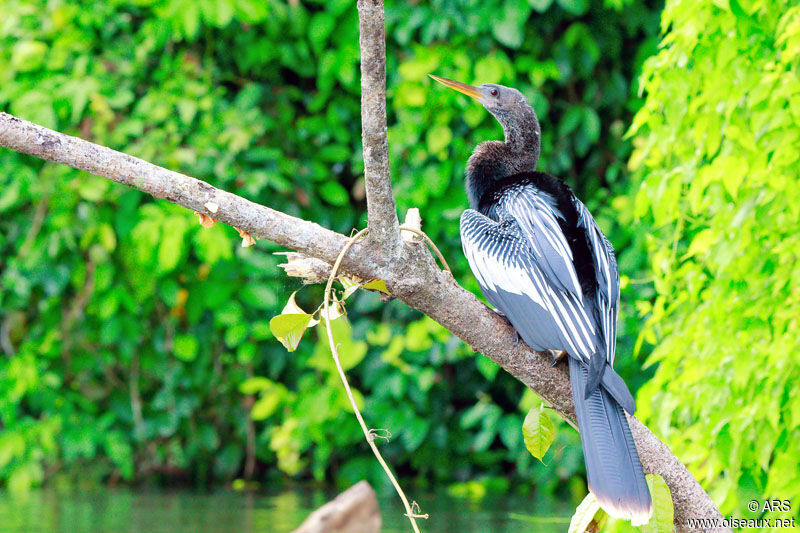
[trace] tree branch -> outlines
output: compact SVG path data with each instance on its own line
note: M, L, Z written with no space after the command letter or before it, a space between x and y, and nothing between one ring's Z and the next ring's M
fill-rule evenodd
M267 208L188 176L171 171L122 153L24 121L5 113L0 113L0 145L50 161L62 163L129 186L212 217L284 246L332 263L347 240L345 236L304 220ZM343 264L346 270L364 278L382 278L395 296L434 319L473 348L491 359L543 398L566 419L574 421L574 408L568 375L562 365L551 367L549 355L532 351L522 343L516 343L514 331L508 322L491 311L472 294L458 285L449 273L439 270L422 243L402 243L398 241L400 258L385 266L385 250L375 242L352 246ZM673 494L676 527L680 532L687 529L686 520L693 518L723 518L710 498L681 463L657 437L634 417L629 417L632 431L645 471L661 474ZM209 203L217 203L216 213L209 210Z
M186 175L162 168L140 159L84 140L57 132L18 118L0 111L0 145L22 153L59 163L103 177L195 211L286 247L332 263L347 240L345 236L322 227L317 224L265 207ZM381 277L382 272L377 259L371 260L362 254L363 246L356 243L348 255L373 277ZM345 260L345 270L349 270L350 264Z
M386 108L386 96L385 34L383 0L358 0L361 59L361 102L363 154L368 216L369 239L380 244L388 253L394 251L400 238L396 208L391 186L388 151Z

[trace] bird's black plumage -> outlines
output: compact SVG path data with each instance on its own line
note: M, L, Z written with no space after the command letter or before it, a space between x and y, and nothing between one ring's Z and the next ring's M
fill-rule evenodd
M647 521L653 505L624 411L634 412L634 401L623 380L613 370L619 290L619 277L613 248L589 212L563 181L535 170L539 152L539 125L532 108L522 94L511 88L490 84L474 87L435 77L439 81L479 100L502 124L507 140L480 143L468 162L465 185L471 208L464 212L460 221L463 250L486 298L505 315L525 342L536 350L564 350L568 354L571 382L590 488L608 513L640 523Z
M592 297L597 289L597 282L594 271L589 239L584 228L579 225L580 217L575 205L576 199L570 188L562 181L550 175L539 172L530 172L512 175L491 181L487 180L489 185L480 198L477 210L481 213L492 218L497 216L492 208L500 205L503 196L511 188L517 186L530 187L536 190L536 194L545 195L554 201L553 207L561 216L556 219L573 255L572 262L584 295ZM472 176L471 182L477 179Z

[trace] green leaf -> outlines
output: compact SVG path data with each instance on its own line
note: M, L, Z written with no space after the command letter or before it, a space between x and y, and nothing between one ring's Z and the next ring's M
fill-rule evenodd
M515 454L519 448L521 436L519 430L519 417L516 415L504 415L499 424L499 433L502 441L508 450Z
M323 49L335 27L336 21L334 16L327 12L321 11L314 15L309 26L309 38L316 54Z
M52 129L58 129L58 120L53 107L51 99L48 99L45 94L35 90L31 90L22 94L11 102L11 113L19 116L37 124Z
M449 127L445 124L438 124L429 129L426 135L426 142L428 150L431 154L436 154L450 145L452 138L452 133Z
M431 53L426 50L425 53L421 53L412 59L400 63L398 70L401 77L406 80L415 81L426 79L429 74L435 72L437 68L441 63L441 56L437 53Z
M744 23L746 28L749 29L749 26L758 22L749 14L744 10L742 6L738 0L729 0L729 6L731 11L736 17L738 21Z
M749 169L748 161L744 157L736 156L730 156L725 159L724 167L721 173L722 181L726 190L735 201L738 196L738 192L741 185L748 173Z
M274 382L266 377L256 376L246 380L239 385L239 391L243 394L254 394L266 390L274 384Z
M23 456L25 452L25 440L18 432L5 431L0 437L0 469L5 468L14 458Z
M211 228L200 228L195 233L193 239L195 245L194 252L200 260L212 265L221 260L230 259L233 254L233 244L231 239L225 232L223 224L218 224Z
M508 47L516 49L522 45L524 37L524 28L531 11L531 6L527 0L504 0L502 14L499 18L492 17L492 33L499 42Z
M38 41L18 41L13 50L11 60L11 66L18 71L25 72L36 70L42 66L48 48L45 43Z
M291 352L296 349L304 333L313 317L311 314L284 314L276 316L270 320L270 329L275 337Z
M186 334L179 335L176 335L173 341L173 352L175 356L182 360L189 362L195 360L198 350L198 342L194 336Z
M377 279L373 279L364 284L362 287L367 290L377 291L388 295L392 295L388 290L385 280Z
M15 205L20 199L20 191L21 187L19 182L13 180L10 184L3 186L0 192L0 213L2 213Z
M552 422L544 409L543 403L537 408L533 408L529 411L524 420L522 430L524 442L527 449L533 456L541 461L552 443L554 439L554 434L555 430Z
M640 531L644 533L670 533L673 531L674 511L673 502L669 488L663 478L657 474L646 474L646 479L653 503L653 513L650 520L647 524L641 526Z
M109 252L113 252L117 245L117 241L115 233L112 227L109 224L103 223L98 226L98 239L103 247Z
M558 4L566 11L571 14L576 15L582 15L588 10L589 4L589 0L557 0Z
M569 135L580 125L585 115L584 108L577 106L570 106L562 117L559 123L558 130L558 136L563 137Z
M257 346L255 342L246 342L239 345L236 352L236 359L238 363L244 365L251 364L254 360L256 356L257 352Z
M487 357L479 355L476 360L476 365L481 374L489 381L493 381L498 372L500 368L496 363Z
M342 296L342 300L346 300L350 296L356 292L361 286L359 282L349 277L345 276L340 276L339 281L343 288L344 292Z
M492 33L497 40L502 44L510 48L517 49L522 45L524 35L522 26L519 22L508 19L501 19L492 22Z
M554 0L528 0L530 5L537 11L541 13L545 11L549 8L553 1Z
M584 112L583 127L590 144L596 142L599 138L601 125L600 120L595 110L589 107L586 107Z
M320 196L326 201L332 205L337 206L343 206L349 204L349 196L347 190L342 185L335 181L326 181L319 189Z
M709 251L713 244L716 242L717 236L716 232L708 228L701 231L694 237L684 258L688 258L692 256L700 254L701 255Z
M479 59L475 64L474 70L475 74L475 79L481 82L492 83L500 82L504 76L505 68L503 62L498 59L498 55L494 54Z
M240 344L246 339L250 329L246 323L238 323L230 325L227 329L224 336L224 340L227 347L234 348Z
M187 217L180 215L172 215L165 219L162 227L162 231L158 247L157 255L159 270L163 273L173 270L178 264L182 256L185 245L184 237L187 226Z
M289 299L281 314L275 317L270 320L270 329L273 335L291 352L296 349L307 327L316 324L318 321L314 319L312 314L305 313L297 304L295 300L296 291L291 294Z
M34 482L31 472L30 463L25 463L15 467L8 476L6 484L9 491L12 495L18 496L27 494L30 490Z
M240 296L242 301L252 307L258 309L272 309L277 303L276 289L273 284L263 283L248 283L240 292Z
M182 5L181 14L181 20L183 27L183 33L187 39L192 40L197 35L200 25L200 7L194 2L189 2Z
M251 417L255 420L264 420L273 414L280 405L285 395L284 389L274 384L273 386L266 390L263 394L254 404L251 411Z
M602 509L592 493L590 492L579 505L576 510L570 521L568 533L585 533L593 521L596 524L600 523L607 515ZM598 530L594 527L593 531Z

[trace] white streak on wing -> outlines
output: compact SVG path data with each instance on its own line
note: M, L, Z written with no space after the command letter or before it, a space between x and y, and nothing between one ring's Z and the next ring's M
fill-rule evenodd
M584 356L588 360L593 351L590 347L591 341L587 334L584 322L586 318L584 314L576 310L571 298L560 298L559 296L564 293L558 293L551 287L549 287L550 298L561 311L561 313L567 320L566 324L572 333L572 335L567 337L575 340L579 345L579 354ZM576 323L583 334L579 333ZM569 307L569 312L564 308Z
M555 271L562 271L568 273L569 279L560 281L573 292L582 303L582 292L572 263L573 254L559 226L554 212L548 203L534 194L524 191L519 194L506 195L505 200L506 207L528 237L528 241L536 253L546 261L555 260L551 254L545 254L539 245L549 245L557 256L562 268L558 269L551 264L551 268ZM544 235L544 242L538 244L536 235Z
M470 262L472 269L481 284L493 290L496 290L492 281L483 274L491 272L484 263L484 259L483 255L475 252L485 249L486 245L485 244L488 239L488 234L483 235L478 237L478 240L471 245L466 247L469 262Z
M561 336L565 339L569 345L567 348L569 352L576 355L581 355L583 351L578 348L575 342L574 336L570 334L567 327L563 322L561 317L555 307L560 307L558 304L558 298L553 295L554 290L544 279L542 274L537 268L534 272L534 281L541 288L544 295L548 298L542 305L549 313L554 322L561 332ZM566 317L566 313L561 312Z
M573 354L588 360L594 352L593 344L594 324L586 315L582 302L582 294L578 286L579 297L554 286L536 262L529 249L535 246L534 239L515 234L488 218L475 212L465 212L465 221L462 225L462 236L465 254L472 270L480 285L488 290L496 292L502 291L525 296L548 311L553 321L568 345L563 347ZM554 219L540 219L528 215L519 217L524 220L533 219L552 247L554 241L548 236L558 236L564 240L560 230L554 233L546 228L545 224L556 223ZM577 280L570 258L568 266L577 286ZM559 245L552 248L558 253ZM565 254L558 254L564 260Z
M470 219L468 223L463 225L464 245L464 251L473 272L481 285L496 292L500 289L510 293L525 295L540 306L545 307L541 290L537 289L532 280L530 274L520 263L515 252L519 249L519 241L512 235L500 235L500 229L495 227L496 233L481 228Z
M546 223L548 227L545 236L554 248L558 250L560 254L572 261L573 255L571 250L565 240L558 223L555 218L555 214L544 200L537 198L536 203L539 212L547 213L548 216L544 218L536 217L536 220L539 224Z
M619 299L619 284L617 271L612 270L613 251L586 207L581 202L576 200L576 207L579 213L581 224L587 233L593 253L594 266L599 285L598 297L596 301L601 317L603 336L605 343L607 360L613 365L616 343L616 322L618 310L617 303Z

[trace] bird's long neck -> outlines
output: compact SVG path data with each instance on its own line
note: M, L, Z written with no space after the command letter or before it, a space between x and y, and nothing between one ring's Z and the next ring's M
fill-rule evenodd
M508 114L494 113L497 119L503 127L505 134L505 141L489 141L481 143L474 150L468 162L465 183L470 206L476 209L484 193L488 191L496 181L518 173L535 171L540 151L540 130L537 118L531 106L527 105Z
M505 135L505 143L512 152L533 160L533 172L540 153L540 128L536 114L530 105L526 104L512 113L494 113L497 119L503 127Z

